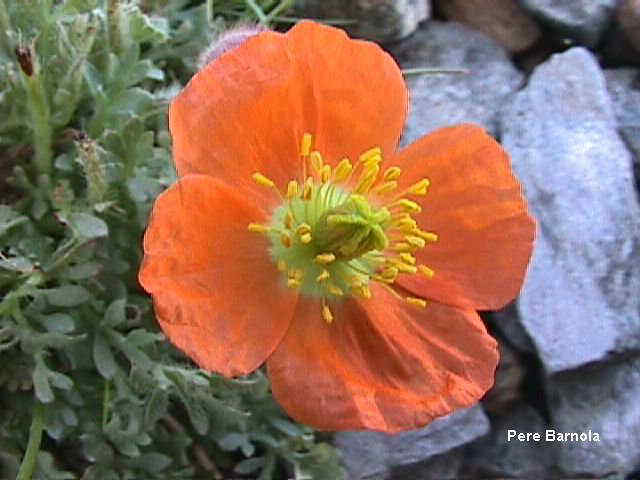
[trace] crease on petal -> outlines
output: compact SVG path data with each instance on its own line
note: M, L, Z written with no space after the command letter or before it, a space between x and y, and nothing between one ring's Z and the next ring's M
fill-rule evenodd
M392 433L423 426L435 418L475 403L492 384L498 357L496 342L489 335L475 312L435 303L422 310L400 302L384 289L374 286L373 299L360 301L350 300L334 306L334 321L329 325L320 318L317 302L301 298L290 328L282 342L267 362L274 395L294 419L322 430L372 429Z
M186 175L157 198L144 239L145 256L139 275L139 282L153 297L156 314L161 327L171 341L203 368L230 376L243 375L255 369L271 354L286 332L295 307L296 297L294 292L282 286L280 276L270 257L268 242L263 236L247 231L248 222L263 221L267 214L253 199L250 191L226 185L211 177L203 175Z
M398 153L395 163L403 169L399 190L425 177L431 181L429 193L420 200L422 212L413 216L422 229L438 233L438 241L417 252L418 262L424 263L436 272L435 277L400 276L397 283L417 295L457 306L481 309L499 309L514 298L520 290L532 252L535 235L535 222L528 212L521 186L511 170L509 157L499 144L477 125L461 125L436 130Z

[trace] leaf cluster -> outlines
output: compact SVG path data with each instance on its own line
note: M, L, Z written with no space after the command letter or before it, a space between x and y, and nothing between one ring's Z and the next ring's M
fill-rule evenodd
M0 361L0 478L41 479L289 478L338 479L343 475L333 448L310 429L289 420L272 398L268 380L260 370L245 378L230 380L197 369L167 342L155 323L150 301L138 285L136 275L141 259L141 239L154 198L175 180L166 121L166 105L193 72L195 57L228 22L256 10L240 2L200 3L189 0L28 0L17 2L0 0ZM263 12L273 11L277 2L257 2ZM42 442L33 441L41 430Z

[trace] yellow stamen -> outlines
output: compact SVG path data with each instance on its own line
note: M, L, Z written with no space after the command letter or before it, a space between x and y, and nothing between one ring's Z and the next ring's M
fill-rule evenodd
M312 238L312 237L311 233L306 233L300 236L300 240L303 244L307 244L311 242Z
M287 286L290 288L296 288L300 286L301 284L301 282L300 281L293 278L288 278L287 282Z
M384 195L391 192L397 188L397 182L395 181L388 181L384 183L380 185L379 185L372 190L371 193L380 195Z
M424 247L426 243L425 239L422 238L418 236L417 236L408 235L404 237L405 241L411 245L418 248L422 248Z
M374 147L362 153L359 157L359 161L361 162L365 162L376 155L381 157L382 152L380 147Z
M300 152L301 156L305 157L309 155L311 147L312 141L312 135L309 133L304 133L301 142Z
M426 177L415 184L411 186L408 190L409 195L410 194L419 195L426 195L429 185L430 187L430 182Z
M340 182L346 179L351 173L353 169L351 162L348 158L343 158L338 164L335 169L334 174L334 181Z
M363 285L363 286L356 288L355 287L352 291L362 298L366 299L370 299L372 295L368 285Z
M336 258L334 254L332 253L322 253L324 254L319 254L315 256L315 261L320 264L325 265L332 263Z
M334 318L330 309L325 303L322 308L322 316L326 323L330 324L332 323Z
M273 188L275 185L273 181L259 172L255 172L252 176L253 180L258 184L269 188Z
M249 223L248 226L248 230L255 233L266 233L270 231L272 229L268 226L256 223Z
M413 265L407 264L399 261L395 261L394 264L398 271L404 273L408 273L413 274L417 273L417 267Z
M422 238L427 242L434 243L432 242L437 242L439 237L436 233L432 232L427 232L417 229L410 232Z
M433 278L433 277L435 274L434 270L433 270L425 265L418 265L418 270L428 278Z
M381 286L385 288L388 291L395 297L399 300L403 300L403 297L391 287L388 285L384 283L381 283Z
M411 252L415 250L415 247L410 244L406 242L399 242L394 244L391 248L393 250L397 252Z
M330 283L326 287L329 292L330 293L336 296L342 296L344 291L335 285Z
M364 169L368 169L382 162L382 157L378 154L373 154L363 162L363 167Z
M290 230L292 229L294 220L292 212L290 210L286 213L285 217L284 224L286 228Z
M299 194L299 185L297 181L293 180L292 180L288 182L287 188L287 192L286 197L290 200L298 196Z
M424 299L413 297L407 297L406 296L405 301L410 304L421 308L425 308L427 304L427 303Z
M385 181L389 181L396 180L401 175L402 171L399 167L395 166L386 169L383 176L383 180Z
M416 258L412 255L409 253L403 252L405 253L400 253L400 258L406 263L411 265L415 265L416 263Z
M331 176L331 166L327 164L325 166L324 164L320 173L322 183L326 183L330 180Z
M309 176L306 180L304 185L302 198L306 201L310 200L312 195L313 189L313 179Z
M402 198L391 204L390 207L396 206L401 207L404 212L415 213L421 213L422 209L419 204L408 199Z
M281 272L285 272L287 269L287 265L285 261L281 259L277 261L277 269Z
M289 278L292 278L298 281L301 281L304 277L304 271L301 269L289 269L288 274Z
M312 151L310 154L310 161L313 168L316 172L318 175L321 171L323 166L323 159L319 151Z
M311 228L309 224L305 223L302 223L297 227L296 232L300 236L311 232Z
M372 185L376 181L380 168L377 164L369 168L365 169L362 173L360 177L359 182L355 189L355 193L367 193Z
M398 270L395 266L390 266L386 268L381 272L382 279L383 278L393 280L397 277L399 271Z
M320 283L330 278L330 274L328 270L324 269L321 274L320 274L316 277L316 281Z

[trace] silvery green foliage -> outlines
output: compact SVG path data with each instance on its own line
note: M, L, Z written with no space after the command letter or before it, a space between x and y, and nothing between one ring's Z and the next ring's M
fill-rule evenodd
M166 123L166 104L193 72L195 59L215 32L225 24L225 16L208 22L206 6L185 0L0 0L0 363L0 478L15 478L25 453L35 402L44 404L44 432L33 479L207 478L295 478L334 479L343 477L332 446L318 441L315 432L286 418L271 396L267 378L259 371L244 379L230 380L197 369L167 342L155 323L150 301L137 284L136 276L141 257L141 239L153 198L175 180ZM232 2L225 2L225 12L245 12Z

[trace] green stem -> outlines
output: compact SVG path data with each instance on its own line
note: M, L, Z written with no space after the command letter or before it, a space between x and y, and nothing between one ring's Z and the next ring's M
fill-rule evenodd
M28 101L28 106L31 117L34 136L34 142L35 154L34 161L36 170L40 174L49 174L52 169L52 132L50 120L50 107L46 96L41 73L35 68L33 74L26 77L26 82Z
M12 50L9 35L10 28L9 17L8 12L4 0L0 0L0 48L4 49L5 53L9 56Z
M247 4L253 11L259 19L259 23L265 25L269 22L268 21L267 17L259 5L253 0L245 0Z
M105 379L104 385L102 413L102 428L104 429L108 423L111 398L110 380Z
M293 4L293 0L283 0L268 14L267 18L267 22L271 23L276 16L277 16L284 11L290 8Z
M44 425L44 420L45 406L37 400L35 401L32 421L29 432L29 438L26 452L19 470L16 480L31 480L34 471L36 466L36 462L40 447Z

